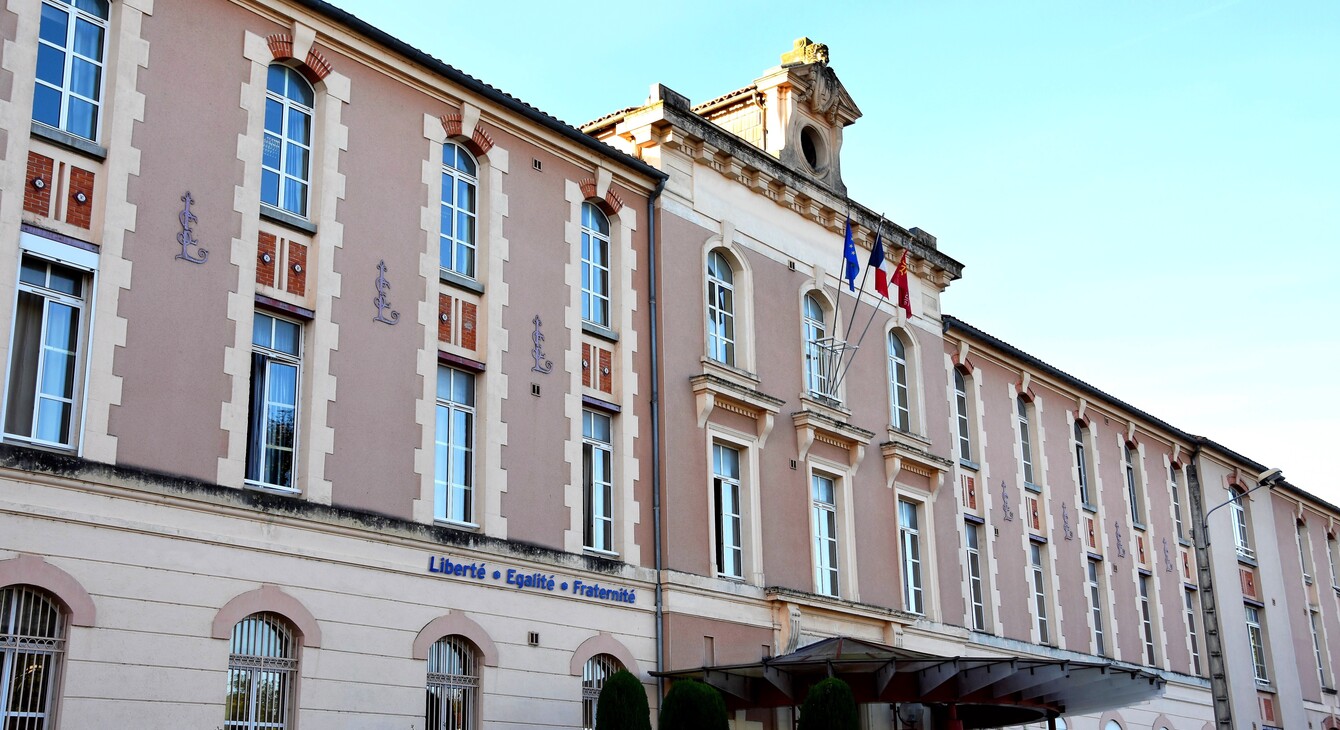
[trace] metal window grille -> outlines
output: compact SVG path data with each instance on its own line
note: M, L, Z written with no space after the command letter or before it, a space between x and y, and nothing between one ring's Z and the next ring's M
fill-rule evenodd
M259 613L249 616L236 624L232 632L224 729L229 730L288 730L292 715L292 694L298 663L293 632L283 617L270 613Z
M12 586L0 591L0 727L17 730L42 730L50 726L57 684L65 648L66 624L63 612L44 592L28 586Z
M471 730L477 726L477 713L479 678L478 674L477 653L472 643L460 636L447 636L434 643L429 652L427 682L427 730Z
M597 706L600 693L608 677L614 673L624 668L620 662L612 656L607 654L599 654L587 660L583 672L582 695L583 727L586 730L594 730L596 724Z

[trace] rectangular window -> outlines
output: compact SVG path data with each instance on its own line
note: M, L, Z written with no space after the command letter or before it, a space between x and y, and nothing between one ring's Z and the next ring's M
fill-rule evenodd
M924 606L921 566L918 505L911 501L899 499L899 531L902 554L904 610L915 613L925 613Z
M6 436L57 447L74 447L79 429L83 363L81 355L86 317L85 310L89 273L24 252L21 262L11 347L7 410L4 429Z
M1331 686L1327 665L1323 651L1324 642L1320 614L1316 609L1311 609L1309 612L1314 651L1321 685L1326 688Z
M969 404L966 383L962 375L958 370L954 368L955 402L955 408L957 428L958 453L961 460L972 461L972 447L969 412Z
M584 515L584 547L606 552L614 552L613 526L612 423L610 416L583 410L583 483Z
M840 595L839 584L839 570L836 501L836 487L834 479L814 473L812 477L812 513L814 534L815 568L815 579L817 591L822 594L836 597Z
M1093 624L1095 655L1106 655L1105 638L1103 616L1103 603L1100 561L1089 559L1087 569L1087 581Z
M1139 604L1144 645L1147 665L1157 666L1156 646L1154 638L1154 629L1152 608L1150 598L1150 577L1145 575L1139 575Z
M1030 406L1026 399L1021 395L1016 400L1020 445L1020 454L1023 470L1025 485L1033 485L1037 483L1035 479L1033 459L1033 451L1030 421Z
M48 0L42 4L33 106L33 120L47 126L60 129L82 138L96 140L100 114L109 5L107 0Z
M1197 615L1195 595L1195 591L1188 589L1184 591L1186 616L1190 642L1192 668L1194 675L1201 676L1201 659L1197 628Z
M1125 475L1129 501L1132 524L1143 527L1144 523L1135 464L1135 450L1127 445L1124 449L1125 465Z
M301 324L258 312L254 316L249 429L247 457L247 480L261 486L290 490L296 489L295 462L302 337Z
M979 548L979 531L978 526L972 523L965 523L965 537L968 585L971 608L972 629L979 631L987 631L984 590L981 566L981 556Z
M1304 581L1310 585L1313 581L1314 568L1311 553L1309 536L1307 532L1306 524L1302 522L1296 522L1296 537L1297 547L1299 552Z
M473 525L474 496L473 491L473 443L475 412L475 387L473 374L452 368L438 367L435 449L435 517L439 520Z
M1089 470L1087 459L1087 451L1085 443L1085 430L1081 422L1076 420L1073 427L1074 431L1074 445L1081 504L1087 506L1092 505L1088 482Z
M1176 535L1179 540L1185 539L1182 507L1180 497L1180 492L1178 474L1178 470L1170 465L1169 472L1169 486L1174 514L1175 529Z
M1050 643L1048 615L1048 602L1046 588L1046 577L1044 569L1044 548L1036 543L1030 543L1030 564L1031 578L1039 643L1046 644Z
M1247 604L1244 609L1249 642L1256 681L1263 684L1269 684L1269 675L1267 667L1265 637L1261 621L1259 609Z
M743 578L742 517L740 473L740 450L719 444L712 444L714 479L716 568L719 575L734 578Z

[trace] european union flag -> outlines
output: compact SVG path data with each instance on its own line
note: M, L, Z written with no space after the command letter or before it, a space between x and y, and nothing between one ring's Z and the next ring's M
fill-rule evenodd
M848 283L850 291L855 292L854 280L860 268L859 262L854 241L852 228L849 215L846 221L845 245L844 252L844 277Z

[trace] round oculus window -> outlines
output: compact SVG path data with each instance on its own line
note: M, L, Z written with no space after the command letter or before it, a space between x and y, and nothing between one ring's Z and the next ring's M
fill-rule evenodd
M826 163L826 151L823 138L813 126L806 126L801 130L800 137L801 149L803 157L811 169L817 171Z

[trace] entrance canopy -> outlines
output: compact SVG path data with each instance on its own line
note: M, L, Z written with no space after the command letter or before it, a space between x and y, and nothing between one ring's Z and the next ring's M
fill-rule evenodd
M697 678L721 690L729 710L799 706L811 685L829 676L840 678L850 685L858 703L912 703L950 707L963 728L992 728L1042 720L1060 715L1097 712L1147 700L1162 694L1165 682L1157 673L1112 663L1024 657L989 658L941 657L847 637L825 639L792 653L749 664L728 665L651 673L669 679Z

